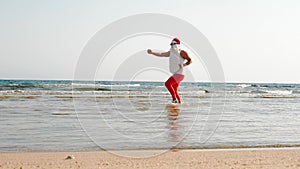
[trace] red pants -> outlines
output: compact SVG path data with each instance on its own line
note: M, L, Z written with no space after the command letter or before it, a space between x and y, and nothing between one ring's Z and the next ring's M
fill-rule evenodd
M178 93L178 87L180 83L184 78L184 75L180 74L175 74L169 78L165 83L165 85L169 91L172 96L173 101L176 100L180 103L181 103L180 97Z

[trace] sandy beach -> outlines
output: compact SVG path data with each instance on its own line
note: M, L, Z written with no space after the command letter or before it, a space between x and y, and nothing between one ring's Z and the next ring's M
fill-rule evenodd
M146 158L132 158L122 157L106 152L37 152L15 153L0 153L0 168L7 169L14 168L18 169L49 168L84 168L88 169L109 168L167 168L165 169L174 168L231 168L276 168L280 169L285 168L300 168L300 150L291 149L263 150L238 150L230 151L226 150L206 151L181 151L164 153L157 156ZM144 152L134 152L137 153L146 153ZM68 158L69 155L72 158Z

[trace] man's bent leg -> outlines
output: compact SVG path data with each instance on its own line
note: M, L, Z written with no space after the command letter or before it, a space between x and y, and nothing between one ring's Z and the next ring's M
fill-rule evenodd
M178 88L181 82L184 78L184 75L178 74L174 74L172 77L174 78L175 82L172 86L173 88L175 93L173 94L175 94L175 98L177 99L180 104L181 102L181 100L180 96L178 92Z
M173 87L174 83L176 83L175 79L174 79L172 75L165 83L166 88L167 88L170 93L172 97L173 101L177 99L176 98L175 91Z

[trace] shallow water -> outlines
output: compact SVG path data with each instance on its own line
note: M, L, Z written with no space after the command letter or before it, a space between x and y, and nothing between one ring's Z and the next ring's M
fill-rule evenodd
M95 150L102 149L113 150L136 149L202 148L221 147L239 147L286 145L299 145L300 128L300 104L300 84L269 84L229 83L225 84L219 83L182 83L180 89L181 96L184 103L180 105L169 104L171 99L163 84L158 82L107 82L101 81L95 82L67 81L0 80L0 151L65 150Z

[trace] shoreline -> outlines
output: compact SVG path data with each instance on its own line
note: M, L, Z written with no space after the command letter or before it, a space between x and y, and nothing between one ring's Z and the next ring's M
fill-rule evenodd
M23 168L75 168L87 168L91 169L96 168L300 168L300 147L287 147L285 148L266 148L244 149L221 149L199 150L181 150L171 151L150 156L146 158L134 158L140 156L149 155L154 152L145 151L137 151L133 152L123 151L135 156L135 157L126 157L117 154L117 155L110 152L102 151L46 151L24 152L0 152L0 168Z
M0 153L44 153L42 152L50 153L71 152L108 152L112 151L119 152L167 152L173 150L171 149L175 149L179 151L185 151L190 152L197 151L195 152L220 151L232 151L263 150L300 150L300 144L289 145L285 145L277 144L279 145L274 145L244 146L246 145L238 146L221 146L201 147L187 147L183 148L179 147L167 148L143 148L123 149L100 149L102 148L96 149L76 150L77 149L65 150L24 150L16 151L18 150L6 151L1 151L0 149Z

